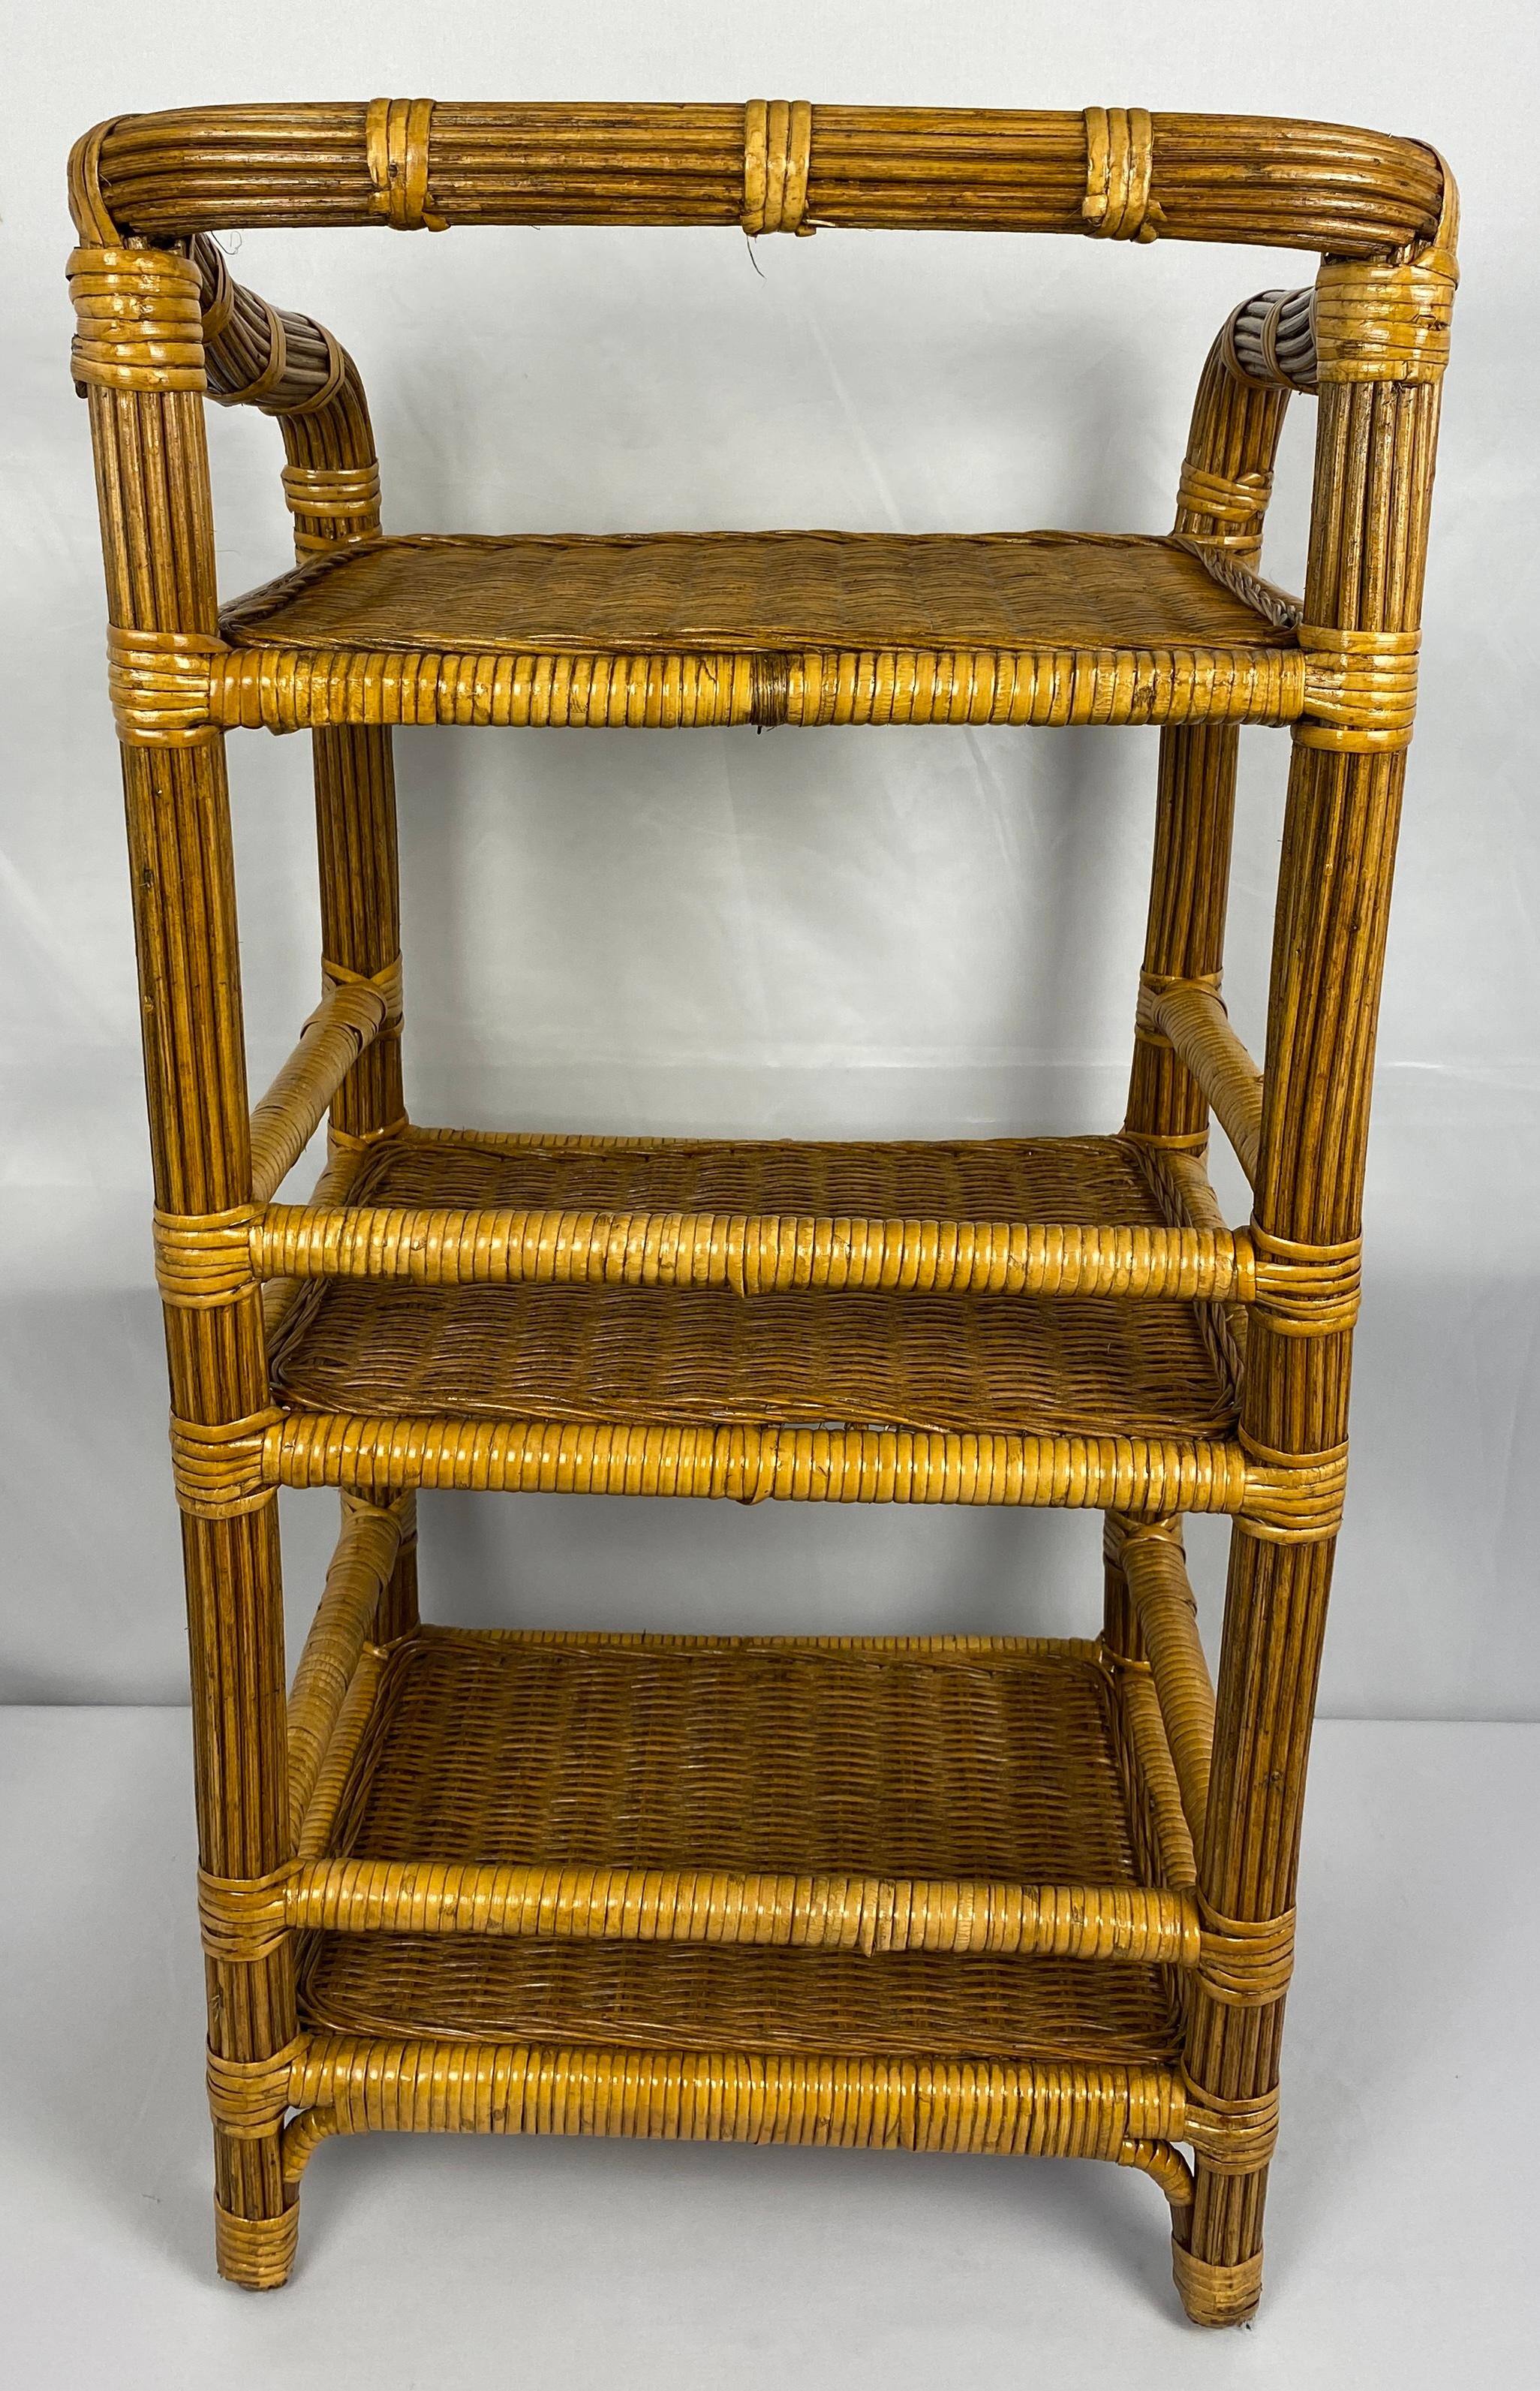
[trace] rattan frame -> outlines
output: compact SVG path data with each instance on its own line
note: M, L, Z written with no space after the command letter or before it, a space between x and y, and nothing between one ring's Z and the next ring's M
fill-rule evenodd
M1152 2173L1172 2202L1176 2283L1196 2321L1236 2322L1257 2306L1307 1747L1342 1488L1371 1065L1395 834L1411 727L1429 498L1456 267L1457 194L1443 162L1422 145L1323 125L1107 109L1064 113L738 106L492 107L379 102L202 110L116 120L72 155L74 378L89 403L108 579L111 683L122 741L190 1636L220 2271L252 2288L282 2282L294 2257L300 2171L326 2133L371 2129L595 2131L1100 2154ZM406 231L481 221L741 225L746 233L922 225L1269 243L1321 253L1315 291L1262 293L1226 323L1202 373L1175 521L1185 549L1274 627L1267 668L1240 686L1223 654L1184 653L1176 680L1091 649L999 658L881 650L838 665L816 653L725 654L703 704L700 658L674 653L518 661L435 653L404 676L385 655L301 660L238 643L218 613L202 401L253 405L278 419L301 565L379 538L379 466L357 369L327 331L236 286L212 234L225 226L376 224ZM838 1216L803 1210L361 1208L348 1190L382 1146L414 1139L403 1107L392 721L982 720L1161 721L1155 859L1125 1134L1164 1192L1166 1225ZM417 1634L413 1488L421 1483L851 1499L1073 1503L1107 1513L1105 1621L1096 1661L1117 1684L1115 1737L1150 1881L1128 1888L826 1875L359 1863L331 1846L380 1686ZM353 1275L454 1286L596 1284L643 1302L683 1286L786 1293L900 1286L943 1304L969 1296L1196 1301L1239 1385L1238 1428L1207 1443L1083 1437L315 1415L276 1402L269 1358L306 1280ZM319 2031L296 2009L296 1934L427 1934L770 1942L882 1956L904 1948L1072 1954L1087 1969L1136 1958L1171 1970L1182 2021L1179 2054L1149 2065L569 2047ZM253 1110L247 1091L224 733L244 723L314 730L325 992L288 1066ZM1219 998L1238 719L1293 726L1264 1067L1246 1055ZM1318 400L1310 560L1298 608L1254 579L1279 427L1294 391ZM276 1488L340 1485L342 1539L286 1704ZM1217 1687L1211 1686L1181 1553L1180 1514L1224 1510L1235 1522ZM1232 1142L1255 1191L1252 1221L1226 1228L1203 1170L1212 1114ZM332 1161L309 1208L276 1205L278 1184L329 1109Z

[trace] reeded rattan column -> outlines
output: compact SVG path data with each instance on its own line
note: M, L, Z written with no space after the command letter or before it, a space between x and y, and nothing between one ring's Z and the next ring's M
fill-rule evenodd
M180 729L120 684L118 714L127 810L160 1264L188 1607L199 1861L205 1902L232 1914L263 1893L289 1859L283 1634L276 1506L272 1491L230 1494L219 1464L224 1450L264 1426L270 1406L260 1296L247 1249L252 1195L229 813L222 737L206 728ZM202 408L204 372L197 269L178 255L117 245L109 220L71 259L78 326L73 369L90 402L113 644L174 679L179 658L208 651L216 632L213 545ZM297 2034L289 1934L266 1924L244 1933L234 1921L206 1937L211 2102L214 2115L217 2249L221 2272L257 2287L282 2281L292 2259L297 2217L283 2183L279 2138Z
M328 986L349 979L373 980L399 993L401 966L396 798L391 730L374 726L346 726L312 731L324 980ZM365 394L355 368L346 355L340 385L281 413L286 449L285 495L294 518L298 561L379 536L379 472ZM350 1069L330 1107L329 1140L333 1155L359 1152L404 1126L399 1011ZM409 1631L418 1619L415 1504L407 1498L404 1535L373 1631L383 1643Z
M355 364L326 328L301 315L279 310L230 278L224 253L214 242L201 238L192 244L199 273L212 396L225 406L253 405L278 420L285 446L284 496L293 516L298 561L380 536L379 471L366 397ZM346 1075L330 1107L330 1140L334 1155L356 1153L404 1125L401 1064L399 903L395 791L390 730L350 725L313 731L324 985L371 980L389 993L391 1015ZM402 1544L375 1631L381 1641L410 1629L417 1615L415 1506L407 1502Z
M1155 836L1138 1018L1124 1131L1157 1153L1203 1157L1209 1140L1209 1106L1200 1083L1167 1039L1144 1020L1149 997L1185 986L1218 992L1222 978L1239 733L1233 724L1164 728L1160 738ZM1237 353L1236 330L1271 317L1282 294L1268 291L1236 311L1209 353L1199 384L1178 492L1174 531L1251 570L1258 561L1277 445L1291 383L1249 371ZM1113 1515L1104 1540L1104 1639L1110 1649L1134 1661L1143 1656L1143 1640L1119 1556L1125 1523Z
M1363 1173L1380 987L1406 744L1411 735L1417 644L1438 408L1455 275L1456 198L1448 179L1436 240L1399 266L1328 260L1317 284L1315 312L1319 407L1311 545L1300 644L1332 672L1333 687L1295 731L1276 925L1254 1221L1260 1279L1248 1338L1240 1435L1251 1456L1302 1472L1345 1449ZM1303 1498L1288 1531L1239 1520L1232 1543L1207 1825L1199 1868L1206 1943L1188 2023L1185 2067L1199 2100L1223 2123L1218 2146L1200 2153L1189 2245L1175 2250L1177 2281L1189 2314L1206 2323L1239 2320L1260 2295L1263 2206L1277 2124L1279 2051L1307 1756L1341 1495L1334 1504Z
M1208 1137L1209 1107L1199 1082L1166 1039L1145 1020L1149 998L1183 986L1218 991L1222 975L1239 732L1234 724L1165 728L1161 735L1154 854L1137 1030L1125 1131L1154 1148L1202 1154ZM1207 557L1254 570L1260 549L1278 439L1294 376L1290 348L1279 353L1275 326L1302 313L1297 302L1309 296L1268 291L1238 309L1213 347L1200 378L1178 491L1174 535L1200 544Z

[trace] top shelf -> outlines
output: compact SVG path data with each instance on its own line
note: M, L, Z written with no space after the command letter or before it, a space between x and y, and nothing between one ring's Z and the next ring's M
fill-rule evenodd
M221 717L227 726L292 729L348 721L664 728L722 724L1290 722L1303 710L1304 670L1290 603L1224 560L1213 571L1194 545L1172 538L1041 532L968 536L779 531L626 536L400 537L351 543L235 601L224 611Z

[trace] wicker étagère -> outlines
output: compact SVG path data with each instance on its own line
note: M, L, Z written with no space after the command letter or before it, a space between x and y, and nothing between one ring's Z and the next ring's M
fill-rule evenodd
M251 2288L283 2282L295 2255L300 2177L327 2135L369 2130L584 2132L1105 2157L1151 2175L1170 2203L1176 2286L1196 2321L1237 2322L1257 2306L1309 1725L1342 1492L1369 1081L1395 828L1413 717L1427 512L1456 270L1454 184L1423 145L1332 126L1097 107L1068 112L376 102L179 110L98 126L72 156L74 380L90 405L109 591L109 681L122 747L190 1635L220 2270ZM1127 1114L1116 1137L828 1144L425 1131L405 1118L391 725L438 722L539 727L1142 723L1161 728L1152 885ZM429 232L475 223L712 224L761 235L918 226L1262 243L1319 253L1314 287L1259 293L1230 317L1204 366L1170 536L747 534L387 539L363 385L331 333L239 286L213 233L233 226L366 225ZM464 1632L418 1620L414 1501L417 1486L822 1500L1061 1505L1102 1511L1105 1599L1097 1640L679 1637ZM244 1067L225 735L240 727L313 732L321 886L322 998L277 1079L253 1106ZM1230 1027L1220 991L1238 724L1288 727L1292 756L1263 1066ZM297 569L221 606L201 411L208 397L277 418ZM1297 601L1259 576L1262 535L1283 411L1295 393L1318 406L1310 557ZM286 1700L277 1487L340 1487L341 1535ZM1184 1513L1234 1520L1222 1651L1211 1679L1181 1549ZM1204 1167L1216 1123L1253 1188L1251 1218L1226 1223ZM280 1183L328 1117L330 1159L309 1204L277 1203Z

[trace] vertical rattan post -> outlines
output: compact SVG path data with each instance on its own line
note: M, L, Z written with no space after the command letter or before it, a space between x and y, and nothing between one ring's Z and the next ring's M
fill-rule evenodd
M1302 1474L1345 1448L1357 1243L1378 1003L1411 702L1439 398L1454 278L1455 199L1449 183L1436 241L1403 263L1380 265L1328 260L1317 284L1315 323L1320 394L1311 547L1300 642L1321 678L1310 715L1295 730L1273 955L1262 1147L1253 1213L1260 1280L1248 1338L1240 1436L1253 1461ZM1205 1947L1187 2025L1185 2064L1200 2141L1189 2242L1175 2248L1175 2277L1189 2315L1205 2324L1240 2321L1260 2297L1263 2206L1277 2114L1278 2063L1307 1755L1336 1532L1333 1508L1305 1500L1288 1530L1239 1520L1232 1543L1206 1832L1199 1867Z
M290 1938L272 1919L272 1895L289 1860L281 1590L275 1494L227 1466L259 1437L270 1406L259 1291L243 1253L253 1208L228 800L222 739L203 727L176 727L154 694L118 689L160 1250L188 1610L200 1875L206 1932L210 2083L214 2119L217 2247L221 2272L255 2288L282 2282L292 2260L296 2223L281 2170L281 2130L297 2040ZM180 255L121 246L87 206L71 273L79 322L73 369L90 402L113 643L173 681L180 657L202 658L217 643L213 543L203 418L203 366L197 270Z
M1102 1640L1108 1650L1123 1660L1136 1661L1144 1660L1143 1640L1131 1594L1121 1562L1122 1521L1116 1514L1105 1515L1103 1540L1104 1599Z
M1155 836L1142 984L1151 993L1183 981L1218 989L1222 974L1238 742L1235 725L1164 729L1160 743ZM1240 369L1228 324L1207 358L1196 399L1179 489L1174 529L1252 567L1258 558L1279 433L1290 394L1288 384L1260 382ZM1141 1004L1125 1122L1125 1131L1153 1149L1202 1155L1209 1140L1209 1109L1198 1082L1165 1038L1143 1027ZM1117 1557L1118 1525L1110 1521L1105 1541L1104 1639L1111 1651L1138 1658L1138 1630Z
M1155 994L1180 981L1218 989L1223 961L1238 739L1234 724L1164 729L1161 735L1155 840L1142 982ZM1240 370L1228 325L1207 359L1198 393L1178 496L1175 530L1249 567L1257 560L1289 386L1258 381ZM1126 1121L1128 1133L1153 1146L1201 1153L1208 1137L1208 1108L1198 1083L1163 1037L1141 1026L1136 1036Z
M391 735L389 728L358 726L318 730L312 732L324 976L328 984L350 977L374 979L400 989L400 945L397 828ZM283 487L295 519L295 549L301 561L339 546L379 537L379 472L365 396L355 369L348 359L339 386L323 404L285 410L282 422L288 457ZM369 1145L404 1125L399 1017L372 1042L344 1079L330 1110L331 1148ZM382 1642L410 1631L417 1621L416 1505L407 1503L407 1524L391 1580L382 1596L375 1635Z

